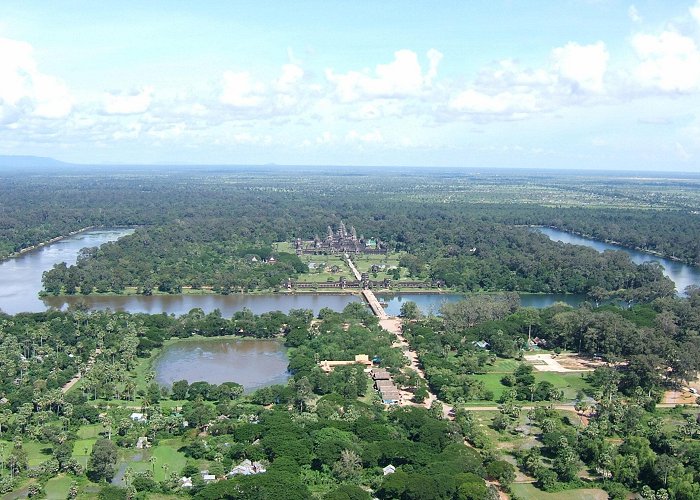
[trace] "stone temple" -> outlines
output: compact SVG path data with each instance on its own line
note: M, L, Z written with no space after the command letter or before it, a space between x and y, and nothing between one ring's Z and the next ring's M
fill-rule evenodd
M351 254L383 254L387 253L387 245L378 239L366 239L362 236L358 237L353 225L349 231L341 220L339 227L335 231L328 225L326 237L323 240L316 235L313 240L304 240L297 238L294 242L294 244L297 255L308 254L320 255Z

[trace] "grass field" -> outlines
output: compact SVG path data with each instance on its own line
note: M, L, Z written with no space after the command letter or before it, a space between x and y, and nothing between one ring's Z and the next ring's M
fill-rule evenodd
M604 490L591 488L570 490L553 493L549 493L541 491L531 484L513 484L511 488L514 495L521 500L604 500L608 498L607 494Z
M23 443L23 447L27 454L29 467L35 467L39 465L43 462L51 458L52 454L51 445L34 441L28 441Z
M574 400L579 390L583 390L589 387L589 385L580 373L534 372L536 382L548 381L554 385L555 388L563 390L564 396L562 402L570 402ZM510 360L498 360L503 362L500 367L504 368L504 373L497 369L495 372L473 375L474 378L483 382L486 388L494 393L494 400L485 404L493 404L500 398L507 388L502 385L500 381L504 374L509 372L505 371L505 368ZM471 402L475 404L485 402ZM516 367L518 363L513 361Z
M66 499L73 479L65 474L60 474L46 482L45 486L46 498L50 500L62 500Z
M159 481L165 480L166 476L163 466L166 463L168 467L168 475L172 472L180 472L184 466L186 461L185 455L177 450L183 445L179 438L160 440L158 445L145 451L143 459L138 462L132 462L128 465L136 472L147 471L154 471L154 480ZM151 457L155 457L155 464L150 461ZM129 456L133 454L133 450L130 450Z

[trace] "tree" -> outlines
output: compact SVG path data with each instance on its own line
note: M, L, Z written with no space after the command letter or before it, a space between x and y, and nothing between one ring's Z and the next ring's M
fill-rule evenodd
M400 311L400 317L410 320L417 320L421 318L422 314L417 304L413 301L407 301L402 304Z
M348 449L341 450L340 458L333 466L333 474L342 481L352 480L358 477L362 468L362 462L360 456L355 451Z
M114 474L117 460L117 450L116 446L112 441L105 439L99 439L94 445L87 466L87 475L93 481L98 482L102 480L107 481L111 480Z

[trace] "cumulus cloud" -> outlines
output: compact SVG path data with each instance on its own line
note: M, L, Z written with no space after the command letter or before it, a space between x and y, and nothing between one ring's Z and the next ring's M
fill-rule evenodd
M104 113L110 115L121 115L140 114L146 112L150 107L154 90L151 86L126 94L118 94L108 93L104 95L103 109Z
M628 9L628 16L632 21L636 23L640 23L642 20L642 18L638 10L635 5L630 5Z
M51 119L64 118L72 111L73 101L65 84L58 78L42 73L38 68L33 55L33 49L31 45L25 42L4 38L0 38L0 102L0 125L7 125L17 122L24 116Z
M250 73L246 71L238 72L226 71L223 76L223 89L220 98L222 103L236 107L243 108L255 107L261 104L263 100L263 94L265 91L265 87L262 83L254 81Z
M468 89L458 94L448 102L448 107L452 110L466 113L481 114L499 114L516 115L522 113L529 113L537 111L538 107L535 95L531 93L522 93L502 92L492 95L472 89Z
M522 68L513 60L501 60L497 66L481 72L476 80L466 88L452 92L445 107L450 117L453 113L476 116L482 119L521 119L531 115L574 104L603 94L605 90L605 78L609 56L605 45L602 41L589 45L580 45L571 41L564 46L552 49L549 66L541 68Z
M689 9L691 16L694 18L696 22L700 24L700 0L695 4L696 5Z
M394 59L391 63L377 65L373 74L369 70L357 71L352 71L342 74L337 74L331 69L326 69L326 79L334 85L337 97L343 102L351 102L364 99L385 98L400 98L418 95L431 85L437 74L437 69L443 54L432 48L428 53L429 67L424 75L416 53L410 50L403 49L394 53Z
M700 90L700 53L694 39L669 30L658 35L644 34L635 35L632 39L631 43L639 59L639 64L634 73L635 78L641 86L667 92L685 93Z
M384 142L384 138L380 130L376 129L369 132L364 133L360 133L355 130L349 131L346 136L346 141L350 143L355 143L376 144Z
M604 84L604 78L609 58L609 54L604 43L600 41L590 45L581 45L571 42L562 47L554 49L552 55L554 68L561 78L573 84L574 90L588 92L602 92Z

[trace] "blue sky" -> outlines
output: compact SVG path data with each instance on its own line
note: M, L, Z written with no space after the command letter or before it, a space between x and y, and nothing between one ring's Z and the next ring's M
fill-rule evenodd
M183 163L369 165L572 168L700 171L700 1L533 0L487 1L306 1L284 2L238 1L57 1L3 0L0 6L0 154L42 155L82 163Z

